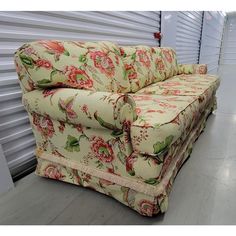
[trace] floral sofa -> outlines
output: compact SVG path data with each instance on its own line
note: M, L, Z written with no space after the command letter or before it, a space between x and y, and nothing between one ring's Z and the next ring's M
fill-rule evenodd
M208 116L216 107L216 91L219 85L219 77L212 75L208 75L206 65L181 65L177 63L176 54L174 50L170 48L139 46L119 46L110 42L41 41L24 44L15 54L15 64L23 94L23 103L28 113L37 144L36 155L38 162L36 174L40 176L63 181L90 188L114 198L143 215L150 216L167 210L168 204L168 197L175 177L182 164L190 154L194 142L203 130Z

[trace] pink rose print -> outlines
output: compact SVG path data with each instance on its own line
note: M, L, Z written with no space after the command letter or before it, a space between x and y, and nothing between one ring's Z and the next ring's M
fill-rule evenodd
M55 131L53 126L53 122L52 121L48 115L44 116L39 116L38 114L34 113L32 114L33 118L33 123L37 128L38 131L46 138L51 138L53 135Z
M206 74L207 72L207 67L204 65L200 65L198 68L197 73L202 74Z
M76 128L78 132L83 132L83 128L81 124L76 124L75 127Z
M86 114L89 119L92 119L92 116L88 109L88 107L85 103L81 108L81 111Z
M44 46L48 51L55 54L59 54L59 55L64 53L65 51L65 49L63 45L61 45L63 44L57 41L41 41L40 44Z
M165 66L162 60L160 59L156 59L156 62L155 62L157 66L158 70L162 71L165 70Z
M67 66L64 71L64 73L68 76L68 80L67 80L70 86L82 89L82 88L87 89L89 89L93 87L93 81L87 74L84 70L77 68L74 66Z
M163 50L163 53L165 57L169 63L172 63L172 56L169 50Z
M88 107L85 103L82 107L82 111L86 114L88 113Z
M162 95L177 95L181 94L181 91L179 90L173 90L165 89L162 93Z
M24 49L24 53L29 56L32 56L30 55L35 54L35 50L33 48L29 47Z
M129 79L132 80L132 79L136 79L137 78L137 74L133 65L131 65L125 64L125 69Z
M51 69L52 67L52 65L50 61L42 59L38 59L36 62L36 64L38 67L42 67L47 69Z
M152 101L153 99L153 97L149 95L133 95L134 100L137 101Z
M115 56L115 61L118 66L119 64L119 58L116 54Z
M73 103L73 99L72 99L68 101L65 100L65 101L61 99L59 99L59 106L66 114L69 118L73 119L77 118L77 116L76 112L72 109Z
M130 156L126 158L126 170L131 176L135 175L135 172L133 168L133 163L134 165L135 160L131 154Z
M95 52L90 52L90 57L94 62L94 66L100 70L100 72L105 74L109 77L110 77L114 76L115 72L114 70L115 68L113 63L110 57L108 57L106 53L99 51L93 51Z
M91 148L93 152L100 161L108 163L112 162L114 158L114 154L111 146L105 141L100 137L93 137L91 141Z
M150 60L148 56L146 51L142 50L137 50L137 53L136 51L138 58L139 56L139 60L144 66L149 67L150 67Z
M65 128L65 123L61 121L59 121L60 126L59 124L58 128L61 133L63 133Z
M63 179L65 177L60 171L57 167L56 165L50 164L44 169L44 176L50 178L54 179L59 180Z
M39 44L40 44L46 48L49 54L54 54L54 58L57 62L62 54L68 56L70 55L68 51L66 50L61 42L50 40L52 41L40 41Z
M122 48L120 48L120 55L123 56L125 55L124 49Z
M151 201L147 200L141 200L139 203L140 210L141 214L148 216L151 216L153 213L155 209L154 205Z
M155 112L160 113L162 114L166 112L165 111L159 110L149 109L151 110L147 110L147 113L157 113Z
M55 90L51 89L44 89L42 95L43 93L43 97L47 97L55 94L58 90L59 89L53 89Z

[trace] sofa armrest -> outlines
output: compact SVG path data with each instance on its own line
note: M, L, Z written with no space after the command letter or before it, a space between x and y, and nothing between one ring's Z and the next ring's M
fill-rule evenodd
M125 123L134 121L137 117L135 110L135 103L132 97L127 94L122 94L106 92L93 92L85 90L81 90L68 88L61 88L57 89L35 90L23 95L23 103L26 109L30 113L36 113L44 116L48 116L56 120L74 124L80 124L83 126L101 129L122 130Z
M207 65L205 64L179 64L178 67L178 74L206 74L207 72Z

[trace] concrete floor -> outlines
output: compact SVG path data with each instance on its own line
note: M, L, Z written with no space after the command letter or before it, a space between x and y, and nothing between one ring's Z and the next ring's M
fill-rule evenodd
M220 69L222 78L220 89L218 91L218 109L215 115L209 117L205 131L200 137L196 143L190 158L185 164L177 176L170 196L169 207L168 211L164 214L151 218L141 216L135 212L111 198L91 190L64 183L38 177L32 174L17 182L15 189L5 194L0 197L0 224L111 224L115 225L126 224L236 224L236 89L236 78L235 80L236 69L231 67L225 67Z

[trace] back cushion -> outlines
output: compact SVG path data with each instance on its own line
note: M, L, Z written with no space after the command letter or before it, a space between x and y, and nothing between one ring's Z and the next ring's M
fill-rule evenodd
M38 88L57 87L68 87L96 91L123 92L130 92L130 85L128 79L124 75L124 65L120 57L120 51L117 45L109 42L91 42L61 41L54 41L46 40L29 43L24 45L16 52L15 59L18 74L21 81L21 86L25 92Z
M153 47L153 60L155 61L156 69L159 73L161 76L161 80L165 80L173 76L177 75L178 71L178 65L177 60L176 53L172 48L164 47ZM156 80L155 82L156 82L160 80Z
M130 81L131 89L132 92L135 92L146 86L156 82L164 80L177 74L178 68L175 51L170 48L153 47L145 46L120 46L120 53L124 63L126 72L125 74L127 79Z
M157 78L155 66L155 64L152 57L152 48L147 46L121 46L120 49L121 57L122 57L125 68L125 74L126 78L130 81L131 89L132 92L135 92L144 87L154 82Z

